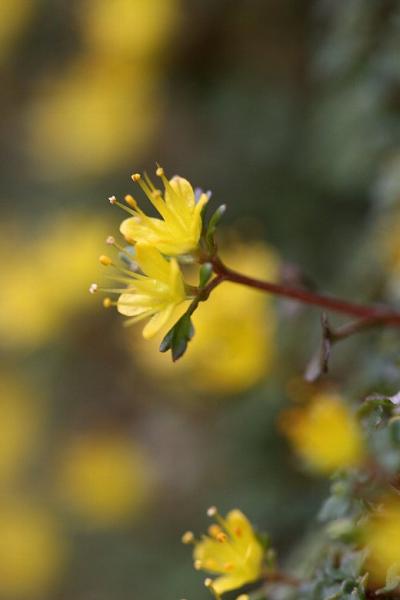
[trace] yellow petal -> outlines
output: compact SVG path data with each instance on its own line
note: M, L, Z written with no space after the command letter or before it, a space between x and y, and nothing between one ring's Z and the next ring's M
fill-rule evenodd
M168 262L157 249L147 244L138 243L136 246L136 262L144 273L149 277L163 282L167 282L169 278L170 266Z
M148 296L134 294L128 293L124 293L119 297L117 305L117 309L119 313L128 316L136 316L141 314L152 309L151 300Z
M176 299L177 303L179 303L185 299L186 299L186 295L182 275L179 266L176 259L171 259L170 264L170 277L169 282L170 288L172 293Z
M249 521L246 517L240 510L234 509L227 514L226 519L227 527L231 534L233 538L246 539L248 542L249 538L251 539L255 539L253 529Z
M156 241L159 236L165 237L168 233L165 223L159 219L148 217L130 217L121 222L120 228L120 232L128 241L135 242L145 242L152 243Z
M172 191L167 188L165 195L165 200L168 207L177 215L180 215L185 220L189 217L195 205L195 197L193 189L188 180L178 176L174 176L169 182Z
M195 560L199 560L204 566L204 570L216 573L225 573L224 565L238 558L232 554L233 550L230 543L222 543L216 540L206 536L203 540L196 544L193 555Z
M166 323L171 316L175 305L168 305L165 309L159 312L152 317L146 325L143 330L143 337L146 339L153 337Z
M216 578L213 583L213 588L216 593L220 595L228 591L234 590L239 588L248 583L252 583L246 577L234 575L227 575Z

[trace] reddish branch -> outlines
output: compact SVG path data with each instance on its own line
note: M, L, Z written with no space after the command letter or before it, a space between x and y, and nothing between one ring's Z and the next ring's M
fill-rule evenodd
M389 308L385 307L363 305L324 295L300 288L293 287L285 284L277 284L260 280L244 275L229 268L217 257L213 257L210 262L212 263L215 274L225 281L229 281L276 295L301 302L301 303L320 307L324 309L349 315L363 319L362 323L353 324L349 325L349 331L344 331L338 338L346 337L359 330L377 323L395 326L400 326L400 313Z

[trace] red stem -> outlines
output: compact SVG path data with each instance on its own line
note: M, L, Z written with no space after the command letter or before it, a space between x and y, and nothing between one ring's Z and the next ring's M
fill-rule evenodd
M400 326L400 313L385 307L367 306L323 295L299 288L295 288L284 284L277 284L263 281L244 275L233 270L226 266L218 257L214 257L212 261L214 272L225 280L284 297L296 300L302 303L317 306L328 310L383 323L390 325Z

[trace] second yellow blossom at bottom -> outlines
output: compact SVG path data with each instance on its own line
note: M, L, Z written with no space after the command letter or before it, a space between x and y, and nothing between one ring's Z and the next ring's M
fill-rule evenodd
M339 395L332 393L322 393L313 397L310 403L306 406L289 410L284 415L282 421L282 428L298 453L312 469L324 473L331 473L337 469L354 466L362 460L364 452L364 445L360 428L356 420Z
M149 321L143 330L143 337L148 338L153 336L166 324L173 314L176 307L186 300L185 286L179 266L175 258L171 258L168 262L159 251L147 244L142 243L135 246L135 261L143 273L131 272L127 290L120 295L117 305L118 310L121 314L131 317L131 323L150 317Z
M229 512L224 519L214 509L210 509L208 514L216 516L218 524L211 525L208 531L209 535L203 537L201 541L195 543L194 554L195 568L207 571L213 574L219 575L212 583L213 590L218 594L222 594L228 591L237 589L260 578L262 570L264 550L247 518L241 511L236 509Z

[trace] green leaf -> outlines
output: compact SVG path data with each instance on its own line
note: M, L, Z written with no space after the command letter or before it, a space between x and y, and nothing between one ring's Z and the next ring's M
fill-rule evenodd
M185 313L166 334L161 343L159 350L164 353L171 349L172 360L175 362L185 353L188 344L194 335L194 328L189 314Z

